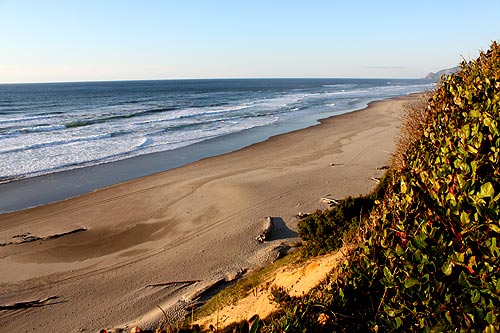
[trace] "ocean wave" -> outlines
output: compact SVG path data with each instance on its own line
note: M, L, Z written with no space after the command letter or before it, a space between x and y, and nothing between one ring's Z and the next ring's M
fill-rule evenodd
M10 155L10 158L2 158L0 164L0 170L2 170L1 178L11 178L40 175L62 170L66 170L117 160L128 156L139 147L147 142L147 138L142 137L123 140L117 140L109 137L102 145L93 144L93 142L86 142L87 144L80 147L79 154L70 154L75 150L77 142L67 142L61 146L50 146L38 147L36 151L20 150Z
M134 125L144 125L148 124L170 122L180 120L201 119L206 117L211 116L230 113L250 108L255 106L257 104L254 102L248 102L235 105L229 105L225 107L216 106L218 107L209 106L201 107L200 108L192 107L180 109L175 110L174 112L170 112L161 117L148 118L138 121L131 123Z
M66 129L65 125L61 125L46 123L41 123L35 122L34 124L22 123L17 125L11 126L4 126L0 127L0 134L4 136L5 135L9 135L9 136L13 135L28 134L42 132L51 132L60 131Z
M29 121L38 121L42 119L50 119L54 118L50 115L43 114L41 115L30 115L20 116L0 117L0 127L2 124L17 123L21 123Z
M137 104L142 102L144 101L136 100L128 100L130 101L125 101L117 103L117 105L122 105L133 104Z
M150 109L142 111L120 115L112 115L104 117L90 119L76 120L66 123L63 125L67 128L81 127L104 123L111 121L128 119L138 117L161 113L176 110L176 107L161 107L163 108Z
M100 140L104 138L112 137L112 134L104 134L88 137L82 137L70 139L57 140L46 142L36 143L11 147L6 147L0 148L0 155L4 154L15 153L17 152L37 149L48 147L68 144L73 143L89 141Z
M357 86L359 86L359 84L325 84L327 85L322 85L322 87L327 88L344 89L351 89Z
M220 122L214 122L208 125L210 126L199 126L189 131L158 133L151 134L151 137L154 138L154 144L151 150L146 150L138 153L148 153L160 151L176 149L182 147L195 143L222 136L261 126L269 125L278 121L278 117L269 117L258 119L250 118L242 118L238 121L234 120L225 122L229 123L225 125Z
M62 130L66 128L65 126L61 125L41 124L31 127L24 127L20 128L16 131L18 131L21 133L27 133L46 132L50 132L58 130Z

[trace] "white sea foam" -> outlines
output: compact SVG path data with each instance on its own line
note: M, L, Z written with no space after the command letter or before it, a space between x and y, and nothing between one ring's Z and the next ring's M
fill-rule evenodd
M144 143L144 139L127 140L111 138L105 138L99 141L85 141L71 142L55 146L43 146L36 149L32 149L17 151L10 153L8 159L2 159L0 162L0 168L2 171L2 177L8 177L19 176L27 174L41 174L55 170L71 168L78 165L109 158L129 152L134 147L138 147ZM71 151L78 151L78 154L71 154ZM15 164L9 163L15 161Z

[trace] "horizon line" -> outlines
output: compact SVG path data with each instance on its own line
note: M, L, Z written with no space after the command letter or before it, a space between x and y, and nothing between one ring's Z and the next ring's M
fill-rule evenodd
M172 78L150 79L114 79L92 80L63 81L37 81L15 82L0 82L0 85L45 84L81 83L94 83L117 82L130 82L153 81L177 81L200 80L198 81L207 80L267 80L302 79L353 79L366 80L370 79L391 80L426 80L426 77L212 77L208 78Z

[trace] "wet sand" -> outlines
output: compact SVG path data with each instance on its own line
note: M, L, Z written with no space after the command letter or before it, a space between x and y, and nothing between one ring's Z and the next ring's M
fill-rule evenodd
M119 184L72 199L23 211L0 215L0 326L9 331L24 332L40 329L47 331L92 332L105 328L137 324L155 326L158 320L164 319L158 305L174 316L182 313L191 300L207 287L224 280L231 280L244 271L273 260L276 256L276 247L296 241L297 213L326 208L319 199L328 194L335 198L369 193L376 184L370 177L380 177L384 171L376 169L388 163L399 127L403 104L416 96L411 96L371 103L367 109L323 120L321 125L281 135L232 153L209 158L175 169ZM254 241L267 215L275 217L276 225L270 242L261 243Z

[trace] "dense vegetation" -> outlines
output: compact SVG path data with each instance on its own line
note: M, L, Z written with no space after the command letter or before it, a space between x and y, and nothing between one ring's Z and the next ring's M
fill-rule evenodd
M497 332L500 328L500 47L494 42L489 50L480 54L477 60L462 63L458 73L443 78L432 97L419 108L412 107L391 169L373 195L361 198L348 198L331 210L316 213L301 222L299 232L307 244L305 250L307 254L318 254L339 248L346 239L356 239L349 248L349 258L321 285L304 297L290 297L283 289L275 288L272 293L275 301L281 304L281 310L271 318L249 324L240 323L228 328L226 332L414 332L435 332L450 331L473 332Z
M389 183L390 175L390 171L383 177L375 190L369 195L355 198L349 197L341 201L331 209L323 211L318 211L302 220L298 227L298 231L301 238L306 242L302 253L307 256L314 255L318 255L337 250L347 242L349 243L356 235L361 225L361 221L368 218L377 200L381 199L384 194Z
M489 51L482 53L477 60L462 63L460 72L443 79L427 106L418 135L414 136L400 157L399 167L392 170L392 179L383 199L375 206L369 219L364 222L362 238L357 246L351 251L349 260L330 277L329 281L304 298L283 300L283 314L269 325L270 331L303 332L421 331L426 332L457 331L480 331L493 332L500 329L500 243L500 164L500 47L494 42Z

